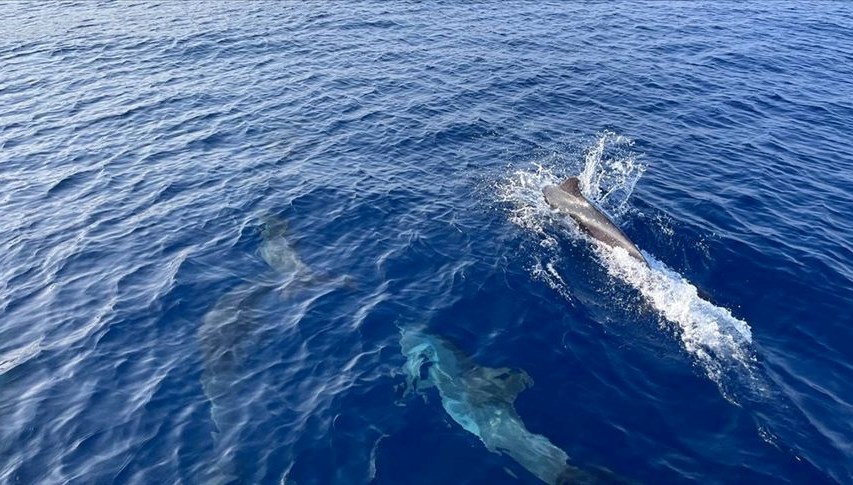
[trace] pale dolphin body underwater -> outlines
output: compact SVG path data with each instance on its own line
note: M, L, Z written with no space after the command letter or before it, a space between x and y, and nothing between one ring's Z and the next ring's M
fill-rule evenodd
M271 297L281 296L294 286L302 286L315 278L312 272L301 260L286 236L286 223L281 220L268 218L260 230L262 238L259 250L260 256L272 270L258 279L245 281L224 294L204 317L198 332L202 352L204 372L202 378L205 392L214 404L217 395L227 391L233 381L234 374L249 350L243 347L251 344L250 334L256 329L253 324L258 316L260 303ZM218 380L225 380L219 386Z
M277 274L279 278L289 278L308 279L312 278L312 273L298 256L292 244L287 237L287 225L285 221L280 219L268 218L261 228L262 242L259 251L262 258Z
M593 238L611 247L618 247L627 251L629 255L646 264L648 264L639 250L629 238L601 211L582 195L580 188L580 180L576 177L569 177L560 186L555 185L544 187L543 192L545 199L551 207L571 217L583 231Z
M446 340L414 330L403 329L401 340L402 353L407 359L404 368L410 389L418 390L434 386L438 391L443 407L450 417L464 429L478 437L489 451L506 454L542 481L549 484L596 483L613 480L605 470L585 471L568 464L568 455L545 437L528 431L514 407L514 402L519 393L531 385L533 380L525 373L504 368L493 368L478 366ZM427 366L426 377L422 379L423 367Z

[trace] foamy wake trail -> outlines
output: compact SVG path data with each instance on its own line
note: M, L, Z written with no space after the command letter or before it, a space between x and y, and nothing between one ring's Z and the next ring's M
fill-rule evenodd
M751 345L752 337L749 325L744 321L733 316L730 310L712 303L700 297L697 288L679 274L649 254L644 252L649 268L621 249L605 248L597 244L597 251L608 274L636 288L650 305L667 321L677 325L676 334L685 350L696 359L710 379L717 383L724 395L731 400L735 399L727 389L727 376L751 379L756 379L753 371L755 360Z
M498 200L506 204L510 221L539 237L540 245L551 254L537 256L530 270L532 276L545 282L568 300L573 300L567 281L571 281L571 275L560 275L555 264L561 256L555 252L560 227L576 227L569 218L554 211L547 205L542 194L543 188L560 182L566 175L579 174L583 194L611 216L618 218L629 209L627 201L645 168L630 149L632 141L607 131L598 137L573 164L557 166L558 157L533 163L531 167L514 171L497 185ZM572 230L572 237L588 239L609 275L637 289L648 303L669 324L684 348L718 386L727 399L734 401L734 396L727 390L731 378L737 381L753 381L752 387L758 383L753 372L755 359L751 349L751 330L746 322L737 318L727 309L700 298L696 287L675 271L644 251L649 267L635 260L624 250L605 247L587 238L578 230Z

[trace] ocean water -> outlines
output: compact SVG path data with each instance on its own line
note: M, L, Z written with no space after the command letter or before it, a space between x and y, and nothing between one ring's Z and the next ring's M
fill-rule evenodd
M853 12L845 2L636 3L179 2L0 3L0 483L264 483L311 484L556 483L563 480L634 483L853 483ZM630 236L651 263L647 269L622 252L597 246L543 202L541 188L579 174L584 192Z

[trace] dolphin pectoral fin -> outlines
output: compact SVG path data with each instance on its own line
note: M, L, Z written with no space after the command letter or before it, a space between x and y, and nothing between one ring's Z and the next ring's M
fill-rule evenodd
M496 391L490 398L500 398L500 400L510 404L514 402L518 395L533 384L532 378L523 371L508 369L510 368L492 368L484 367L478 369L479 377L485 386L492 388Z
M529 375L522 371L510 371L501 379L507 396L513 401L515 400L518 395L526 389L532 386L533 382Z
M287 296L293 293L319 286L328 285L343 288L349 290L356 290L358 286L353 278L349 275L339 276L333 276L306 271L301 274L297 275L294 279L282 285L279 290L282 296Z

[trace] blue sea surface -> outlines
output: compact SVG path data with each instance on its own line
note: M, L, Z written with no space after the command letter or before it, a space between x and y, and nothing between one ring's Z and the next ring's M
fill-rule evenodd
M192 2L3 2L0 11L0 483L104 483L459 484L599 482L604 483L853 483L853 9L845 2L670 2L630 3L453 2ZM644 253L649 267L587 239L570 220L547 207L541 190L571 175L580 176L584 193L619 225Z

